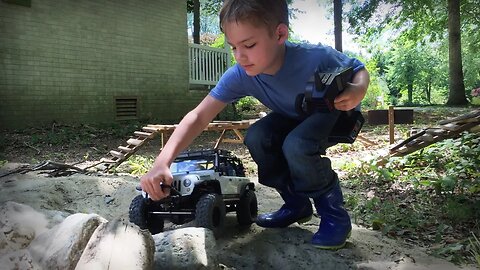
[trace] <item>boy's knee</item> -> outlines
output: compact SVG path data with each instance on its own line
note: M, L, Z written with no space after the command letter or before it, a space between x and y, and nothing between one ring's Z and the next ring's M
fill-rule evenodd
M263 145L264 141L268 140L269 134L260 126L252 125L252 126L248 128L247 132L244 138L244 143L248 148L253 147L259 145Z
M287 159L296 159L307 154L310 150L311 153L313 147L314 147L311 143L304 139L294 136L287 136L282 146L282 149L284 154Z

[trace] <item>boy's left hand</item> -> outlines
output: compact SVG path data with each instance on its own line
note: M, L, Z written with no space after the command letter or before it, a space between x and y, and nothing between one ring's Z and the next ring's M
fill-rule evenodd
M360 69L354 76L352 80L341 94L336 97L334 101L334 105L337 110L344 111L348 111L358 106L364 97L366 93L369 83L369 72L365 69Z
M362 87L360 85L356 84L349 83L349 85L341 94L336 97L334 101L334 105L337 110L344 111L348 111L355 108L362 100L364 96L364 92Z

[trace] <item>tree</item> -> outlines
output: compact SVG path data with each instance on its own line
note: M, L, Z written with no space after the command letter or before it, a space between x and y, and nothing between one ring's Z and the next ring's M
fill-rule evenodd
M460 11L459 0L448 0L448 7L443 1L437 0L426 0L422 1L406 0L370 0L361 5L351 0L352 8L347 16L352 29L356 34L365 36L365 40L379 38L381 34L387 32L395 37L404 36L415 42L435 41L441 39L448 34L449 38L449 44L450 56L449 60L450 70L449 74L450 82L448 105L463 105L467 103L465 95L461 57L460 20ZM474 15L469 11L464 11L462 19L464 19L463 25L474 24L478 23L478 15ZM478 0L463 0L464 5L464 9L471 8L478 11Z
M200 42L200 22L202 14L209 15L217 15L222 7L223 0L187 0L187 13L193 13L193 32L192 32L194 43L199 44ZM293 0L287 0L287 4L291 4Z
M200 4L200 0L187 0L187 13L193 13L193 29L192 34L194 43L200 44L200 25L201 9L205 14L210 15L218 12L221 6L222 2L221 0L217 0L203 1Z
M462 67L461 42L460 23L460 0L448 0L448 21L449 43L449 61L450 89L447 104L452 105L463 105L468 103L465 93L464 79Z
M198 0L193 0L193 12L194 16L193 25L193 32L192 34L194 43L196 44L200 44L200 1Z
M342 0L333 0L334 12L334 27L335 45L335 49L341 52L343 51L342 44Z

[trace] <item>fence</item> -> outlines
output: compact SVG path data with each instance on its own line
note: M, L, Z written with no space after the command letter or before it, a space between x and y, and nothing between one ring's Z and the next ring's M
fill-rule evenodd
M230 65L229 51L225 49L214 48L196 44L189 44L189 80L190 84L203 85L211 86L216 85L222 74L227 70Z

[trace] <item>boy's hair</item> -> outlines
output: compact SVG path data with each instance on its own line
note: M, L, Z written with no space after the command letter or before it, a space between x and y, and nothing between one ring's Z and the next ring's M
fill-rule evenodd
M220 21L220 27L223 33L225 32L224 25L227 22L248 22L257 27L263 26L267 26L268 29L274 29L281 23L289 26L288 8L285 0L224 0L224 2L219 15Z

